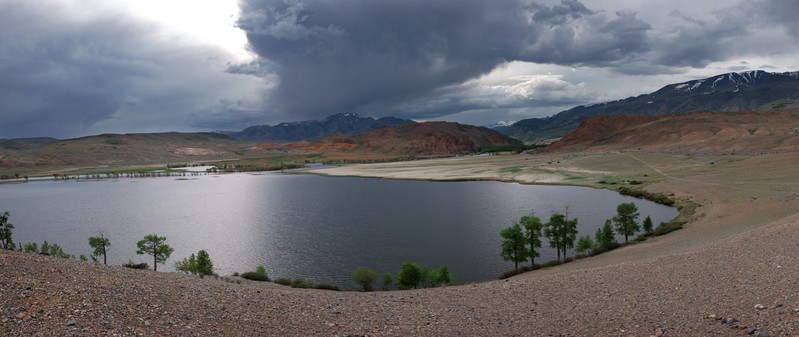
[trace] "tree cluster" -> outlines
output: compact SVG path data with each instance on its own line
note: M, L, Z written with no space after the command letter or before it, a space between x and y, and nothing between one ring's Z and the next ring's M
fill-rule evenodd
M519 222L500 231L500 235L503 239L501 246L501 256L506 260L514 263L515 272L519 272L519 264L530 258L531 268L535 266L535 258L540 256L537 249L541 247L541 236L546 237L551 248L555 249L557 253L557 261L561 262L561 256L565 259L569 249L573 249L581 255L586 256L598 250L609 250L612 245L618 245L615 241L615 234L624 236L626 244L629 237L642 229L637 221L639 214L637 207L634 203L622 203L617 206L617 214L611 219L606 220L603 226L597 230L593 238L589 235L585 235L577 239L578 231L578 219L569 219L566 214L556 213L551 215L548 222L542 223L538 217L532 216L524 216L520 218ZM643 230L648 234L652 234L652 220L648 215L643 222Z

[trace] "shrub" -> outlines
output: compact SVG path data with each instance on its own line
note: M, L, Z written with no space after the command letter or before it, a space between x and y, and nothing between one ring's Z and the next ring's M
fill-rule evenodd
M318 284L316 287L316 289L326 290L339 291L342 289L338 286L329 284Z
M135 263L130 260L127 263L123 264L124 267L134 269L143 269L141 270L148 269L148 267L149 267L147 263Z
M39 251L37 243L33 242L31 243L27 243L23 245L25 253L38 253Z
M298 278L291 280L290 286L293 288L314 288L315 285L312 281L308 281L304 279Z
M398 288L403 289L408 289L417 288L422 280L422 273L420 267L414 263L407 262L402 264L401 269L397 275L397 284Z
M531 267L529 266L523 266L518 269L519 270L515 269L504 272L499 278L500 279L505 279L519 274L533 270L539 269L542 265L535 265Z
M274 281L275 283L287 286L290 286L292 281L288 278L279 278Z
M352 278L354 282L361 286L362 290L366 292L372 291L372 287L377 277L377 273L373 270L367 267L359 266L352 273Z
M452 284L454 280L452 274L448 271L448 267L446 265L442 265L438 270L437 276L437 280L438 284L442 284L447 285Z
M191 254L189 258L185 258L176 262L175 265L175 269L178 271L183 272L187 274L191 273L192 274L197 274L197 262L195 254Z
M50 251L50 244L49 244L46 239L42 244L40 248L40 254L45 255L49 255Z
M55 257L69 258L73 256L63 251L62 247L57 244L50 244L45 240L43 244L42 244L40 253L44 255L57 256Z
M387 272L383 276L383 278L381 290L385 291L389 290L391 286L393 283L393 279L392 274Z
M599 245L592 251L592 255L596 255L613 250L621 246L622 245L615 241L612 241L601 245Z
M255 272L260 273L266 274L267 273L265 267L263 265L259 265L258 267L257 265Z
M269 281L269 279L266 273L250 272L246 272L241 274L240 273L240 277L250 280L257 281Z

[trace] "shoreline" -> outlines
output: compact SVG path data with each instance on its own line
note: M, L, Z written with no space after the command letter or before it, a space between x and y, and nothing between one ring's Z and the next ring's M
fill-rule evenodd
M513 177L530 182L567 183L578 186L601 181L645 180L647 191L675 196L698 204L694 218L681 230L596 256L502 280L433 289L369 293L267 288L245 285L232 285L177 275L95 267L81 262L0 252L0 286L8 294L0 315L7 320L0 324L12 336L35 335L91 335L116 333L158 335L207 335L408 336L564 335L649 336L664 328L670 336L743 336L749 328L775 336L799 335L799 297L795 290L795 276L799 271L799 251L792 248L799 239L799 177L795 170L795 153L727 156L701 156L638 150L634 151L481 158L457 158L419 162L346 166L346 172L384 174L392 178L413 176L431 178ZM546 173L562 169L561 178ZM721 318L733 318L738 322L722 323Z

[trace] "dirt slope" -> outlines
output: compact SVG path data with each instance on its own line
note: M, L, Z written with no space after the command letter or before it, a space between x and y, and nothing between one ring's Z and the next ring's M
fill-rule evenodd
M799 152L799 110L776 112L708 113L685 114L660 116L629 115L625 116L597 116L586 119L577 130L565 136L559 141L551 145L547 150L560 152L580 150L597 151L604 151L616 148L641 147L653 150L697 154L753 154L763 152Z

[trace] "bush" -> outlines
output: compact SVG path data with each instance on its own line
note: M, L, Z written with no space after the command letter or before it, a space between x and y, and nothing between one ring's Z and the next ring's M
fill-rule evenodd
M612 241L601 245L599 245L595 248L594 249L591 254L593 255L597 255L603 253L613 250L621 246L622 245L615 241Z
M46 239L41 246L40 249L40 254L45 255L49 255L50 251L50 245Z
M448 267L446 265L442 265L438 270L437 281L439 285L443 284L445 285L449 285L453 283L453 278L452 274L448 271Z
M304 279L298 278L297 279L293 279L289 285L293 288L313 288L316 286L315 285L312 281L308 281Z
M290 286L292 282L290 278L279 278L274 281L275 283L287 286Z
M338 286L329 284L318 284L316 287L316 289L326 290L339 291L342 289Z
M240 277L250 280L257 281L266 281L266 282L270 281L266 273L250 272L247 272L240 274Z
M25 253L38 253L39 251L37 243L33 242L34 243L27 243L23 245Z
M397 284L398 288L403 289L408 289L417 288L422 280L422 272L419 266L414 263L407 262L402 264L401 269L397 275Z
M501 279L505 279L522 273L538 269L542 266L540 265L534 265L533 267L527 266L523 266L518 269L519 270L513 269L505 272L498 278Z
M139 263L137 264L129 260L127 263L123 264L124 267L134 269L140 269L144 270L149 268L148 264L146 263Z
M372 291L372 287L377 277L377 273L373 270L367 267L359 266L352 273L352 278L354 282L361 286L363 291L366 292Z
M385 273L383 276L383 278L381 290L385 291L389 290L391 286L393 283L393 277L391 273Z
M176 262L175 265L175 269L178 271L183 272L187 274L197 274L197 263L196 259L195 254L191 254L189 258L185 258Z

